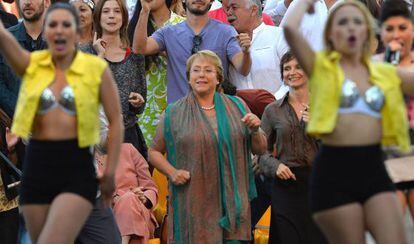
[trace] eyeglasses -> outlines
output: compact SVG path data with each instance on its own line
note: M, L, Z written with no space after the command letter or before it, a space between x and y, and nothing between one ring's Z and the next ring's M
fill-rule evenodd
M199 50L200 52L200 46L202 41L202 37L199 35L195 35L193 38L193 46L191 50L191 53L194 54L198 52Z
M217 71L215 69L211 68L202 69L200 68L194 68L189 71L192 73L198 75L202 73L205 75L209 75L216 74Z

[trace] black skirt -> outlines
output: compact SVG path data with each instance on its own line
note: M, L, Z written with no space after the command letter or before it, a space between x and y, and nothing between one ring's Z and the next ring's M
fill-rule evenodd
M309 205L309 179L311 171L310 167L296 167L294 168L290 168L296 179L284 180L277 178L274 179L274 184L272 188L272 204L270 234L269 243L288 244L322 244L327 243L323 235L311 217L311 213Z

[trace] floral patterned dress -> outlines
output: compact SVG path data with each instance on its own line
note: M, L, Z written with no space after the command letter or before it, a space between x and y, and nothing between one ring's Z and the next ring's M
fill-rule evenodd
M151 63L149 68L146 72L147 86L147 103L144 112L140 116L139 125L143 134L147 145L151 145L151 143L155 134L157 126L158 125L160 116L167 106L167 77L166 79L167 71L167 59L163 56L160 55L160 63ZM169 20L163 26L174 25L180 23L186 19L172 12Z

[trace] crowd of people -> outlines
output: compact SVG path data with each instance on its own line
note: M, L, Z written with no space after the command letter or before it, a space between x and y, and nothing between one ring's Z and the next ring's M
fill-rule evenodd
M414 13L412 0L50 0L18 0L19 17L0 9L0 242L5 244L56 243L106 243L111 244L148 243L157 238L163 243L253 243L255 226L265 211L271 206L269 243L280 244L366 243L365 232L370 232L375 241L382 244L408 244L403 217L408 210L414 220ZM152 176L154 171L161 172L168 180L168 186L167 211L159 218L155 212L159 201L159 187Z

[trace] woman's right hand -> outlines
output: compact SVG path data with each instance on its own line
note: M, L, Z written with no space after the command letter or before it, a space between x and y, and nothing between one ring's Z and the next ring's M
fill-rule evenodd
M6 140L8 151L10 152L14 151L14 149L20 138L17 136L11 133L10 129L7 127L6 128L5 138Z
M291 179L296 180L296 178L294 174L292 172L289 167L288 167L282 163L280 163L276 171L276 176L281 179L284 180L286 180Z
M177 169L179 170L175 170L169 177L171 181L174 185L183 185L187 183L190 179L190 172L185 170Z
M105 41L101 38L98 39L97 37L97 33L95 32L93 40L93 47L99 57L103 58L105 57L106 45L106 41Z
M142 11L146 12L144 13L148 13L152 10L151 9L150 3L154 0L140 0L142 8L141 12Z
M395 51L401 51L402 47L402 43L400 43L400 42L396 40L391 40L393 41L389 42L387 46L391 49L390 50L394 52Z

